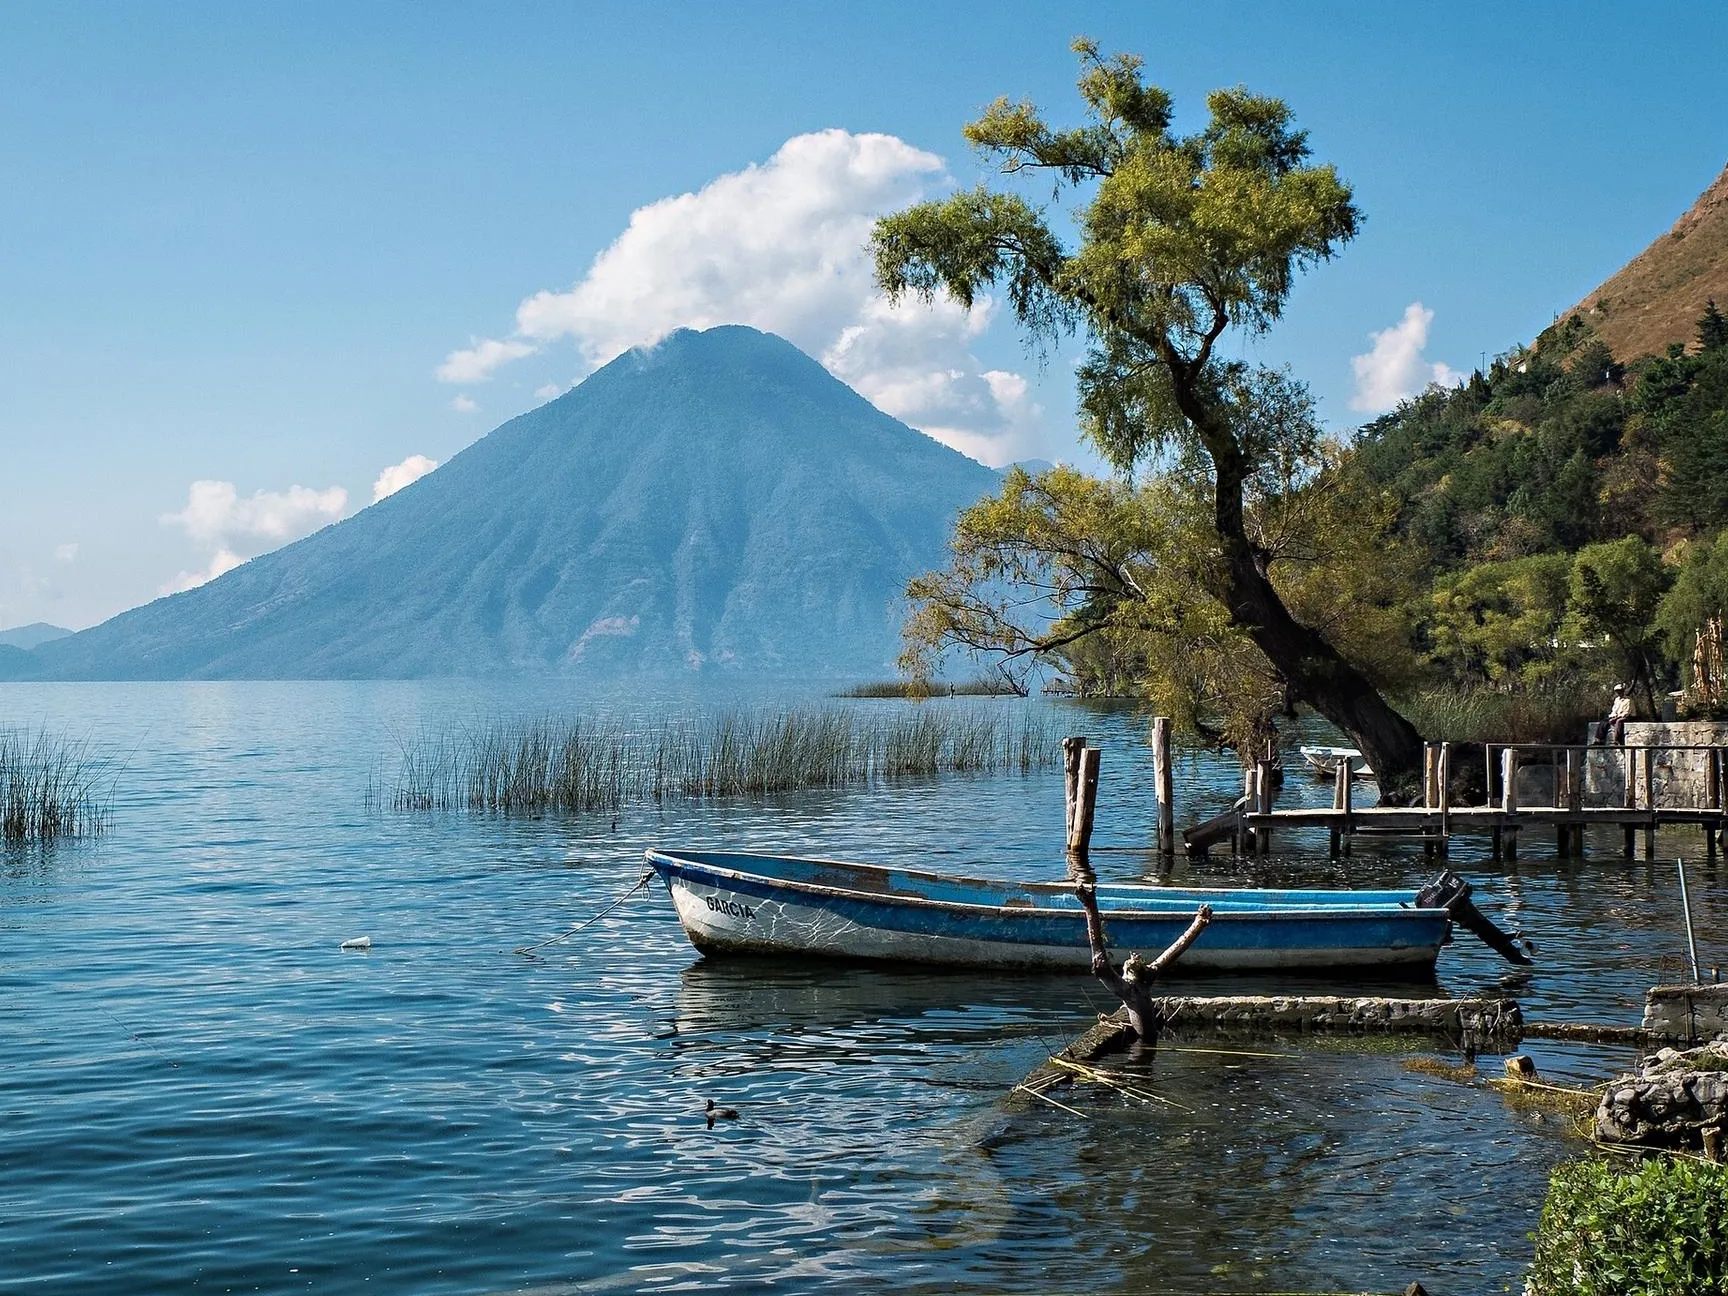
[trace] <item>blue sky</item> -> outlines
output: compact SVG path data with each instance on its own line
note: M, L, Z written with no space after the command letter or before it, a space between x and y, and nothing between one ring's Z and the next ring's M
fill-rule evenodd
M0 4L0 629L40 619L81 628L369 504L387 468L398 483L574 381L617 349L681 324L737 319L780 328L881 404L986 459L1075 457L1065 355L1039 365L1002 318L885 316L844 251L877 209L979 178L958 129L997 94L1032 97L1058 121L1074 117L1074 34L1145 56L1148 76L1176 94L1180 127L1196 125L1207 89L1237 83L1288 99L1320 158L1336 162L1368 218L1355 244L1302 282L1280 327L1249 350L1309 380L1331 425L1347 429L1419 377L1460 371L1531 336L1665 229L1728 162L1728 25L1712 6L1142 4L324 5ZM1357 374L1373 333L1385 333L1380 362Z

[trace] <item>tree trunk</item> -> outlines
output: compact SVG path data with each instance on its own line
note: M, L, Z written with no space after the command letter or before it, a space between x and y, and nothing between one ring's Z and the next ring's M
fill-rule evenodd
M1268 579L1261 573L1246 539L1221 536L1225 556L1224 587L1219 593L1235 621L1286 678L1295 695L1351 737L1370 763L1386 800L1402 799L1420 776L1424 740L1414 726L1387 703L1365 677L1315 631L1294 620Z
M1175 385L1178 404L1198 431L1213 460L1215 473L1215 527L1224 562L1217 595L1229 610L1233 623L1243 630L1285 678L1293 694L1351 737L1372 766L1384 800L1397 804L1411 797L1420 777L1424 740L1412 724L1388 704L1367 678L1317 632L1295 620L1256 559L1244 522L1243 489L1246 467L1238 440L1190 384L1178 379Z

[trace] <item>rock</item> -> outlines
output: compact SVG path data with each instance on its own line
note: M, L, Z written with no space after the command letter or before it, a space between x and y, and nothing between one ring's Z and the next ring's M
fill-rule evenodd
M1613 1081L1599 1104L1595 1120L1596 1138L1607 1142L1669 1148L1701 1149L1705 1143L1705 1131L1728 1127L1728 1045L1714 1044L1684 1051L1664 1049L1643 1059L1637 1072Z
M1511 1079L1520 1082L1537 1080L1537 1070L1533 1061L1528 1055L1518 1054L1505 1059L1504 1066L1506 1075Z

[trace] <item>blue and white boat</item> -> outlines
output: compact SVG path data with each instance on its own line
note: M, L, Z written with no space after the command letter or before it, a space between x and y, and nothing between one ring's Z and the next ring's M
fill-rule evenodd
M841 959L983 968L1088 970L1091 962L1084 913L1072 883L1000 881L854 863L763 854L648 850L645 857L667 885L687 936L701 952L811 955ZM1233 890L1099 883L1095 893L1111 948L1158 953L1184 932L1202 903L1212 906L1212 921L1180 961L1183 970L1431 970L1452 926L1448 908L1424 906L1415 891Z

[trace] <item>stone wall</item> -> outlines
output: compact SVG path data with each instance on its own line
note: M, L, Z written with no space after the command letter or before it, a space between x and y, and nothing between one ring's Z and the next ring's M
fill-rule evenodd
M1683 1052L1665 1048L1641 1061L1638 1071L1610 1082L1599 1104L1595 1120L1595 1137L1604 1142L1685 1149L1700 1148L1710 1160L1720 1159L1724 1129L1728 1124L1728 1046L1716 1045Z
M1701 807L1707 804L1709 763L1707 752L1663 750L1671 748L1728 745L1728 722L1692 721L1688 722L1628 722L1625 727L1626 750L1614 746L1589 748L1585 758L1583 803L1587 806L1622 806L1627 804L1626 787L1628 776L1637 781L1637 806L1646 807L1641 769L1633 773L1632 747L1653 746L1655 802L1658 807ZM1541 775L1541 788L1531 788L1538 797L1548 791L1547 769L1533 769L1529 772ZM1534 799L1526 804L1552 804L1552 800ZM1520 777L1520 795L1525 787L1522 771Z
M1647 993L1643 1027L1654 1036L1667 1042L1688 1043L1728 1037L1728 985L1668 985L1652 987Z

